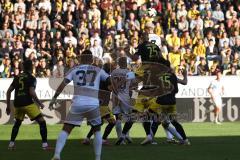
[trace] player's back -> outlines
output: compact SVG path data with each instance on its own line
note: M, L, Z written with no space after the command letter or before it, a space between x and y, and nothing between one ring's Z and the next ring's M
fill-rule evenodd
M100 68L96 66L90 65L79 65L74 68L67 74L65 78L71 81L73 81L74 87L74 95L73 99L74 103L77 103L83 105L99 105L98 95L100 82L101 80L105 81L109 76L105 71Z
M111 74L113 84L114 88L114 89L117 93L126 94L124 95L129 95L130 90L129 89L133 80L135 79L135 74L128 69L124 69L118 68L114 70L113 70Z
M174 87L171 92L167 93L167 94L160 96L157 98L157 103L158 103L162 105L172 105L176 104L176 98L175 96L178 91L178 84L177 80L178 82L176 75L173 73L167 73L165 74L161 77L166 88L166 92L168 90L167 88L172 86Z
M159 59L163 57L162 56L160 48L154 43L147 41L144 42L137 47L136 55L141 56L141 60L144 62L159 62Z
M30 87L36 87L36 78L29 73L28 72L24 73L26 72L22 73L18 76L15 77L13 81L13 85L15 89L15 95L14 102L14 106L17 107L27 106L33 103L34 103L31 96L30 95Z

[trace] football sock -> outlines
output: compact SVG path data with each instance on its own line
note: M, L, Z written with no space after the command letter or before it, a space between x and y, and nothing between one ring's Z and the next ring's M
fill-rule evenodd
M102 138L101 133L102 132L98 131L94 133L94 141L93 141L95 156L95 160L100 160L101 158L102 143Z
M151 128L153 136L155 136L156 133L158 129L159 125L159 123L155 122L153 122L151 126Z
M60 158L60 154L65 144L69 134L65 131L63 131L65 130L61 131L61 133L60 133L56 143L55 153L54 157L59 158Z
M176 129L178 133L182 136L183 140L187 139L185 132L181 124L179 123L175 120L174 120L171 122Z
M90 131L88 132L87 137L88 139L92 139L91 138L94 133L94 129L91 127Z
M103 135L103 139L106 140L108 136L111 132L113 128L115 125L114 123L109 123L106 127Z
M11 141L14 142L18 134L19 129L21 125L22 121L16 120L16 121L12 129L11 137Z
M150 133L151 126L151 122L143 122L143 125L146 135L150 135L151 131Z
M164 130L166 134L167 139L173 139L175 137L166 129L164 129Z
M168 131L178 139L181 140L183 140L182 136L178 133L175 127L171 124L169 124L167 128Z
M42 142L45 143L47 142L47 132L46 121L41 121L43 122L39 122L40 132L42 138Z
M118 138L120 138L122 134L122 129L121 120L117 120L115 126L115 127L117 134Z
M129 131L131 128L133 124L133 122L129 121L130 122L126 122L123 128L122 134L126 135Z

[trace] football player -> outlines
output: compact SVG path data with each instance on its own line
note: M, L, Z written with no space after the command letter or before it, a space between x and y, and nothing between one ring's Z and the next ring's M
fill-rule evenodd
M127 57L120 57L119 59L118 57L118 62L119 68L116 69L111 72L111 77L113 89L113 112L116 116L117 120L120 120L122 116L128 115L132 113L132 108L133 108L131 103L130 92L131 88L134 86L135 82L135 74L127 68ZM130 119L132 118L127 118L120 137L116 143L116 145L120 145L121 144L126 140L131 143L131 139L127 138L127 134L131 128L134 122Z
M25 71L18 76L16 76L8 89L7 94L7 104L6 113L9 115L11 112L10 104L11 94L12 91L15 90L14 105L15 109L14 113L15 117L16 120L12 129L11 138L8 148L10 149L14 149L15 147L15 140L18 134L19 129L26 114L33 122L34 120L39 124L40 128L40 132L42 140L42 147L44 150L48 149L47 136L47 131L46 122L43 117L41 113L40 109L44 108L44 106L38 98L35 92L36 85L37 81L35 77L32 74L32 65L33 67L32 61L28 60L26 60L23 64L24 70Z
M102 69L96 66L92 65L93 61L93 57L90 50L85 50L81 55L81 64L75 67L69 71L60 85L57 89L55 94L49 106L49 109L54 109L53 106L56 102L57 97L58 97L65 87L68 84L73 80L74 88L74 96L72 100L72 105L70 110L67 116L62 130L57 140L56 145L55 152L53 160L60 160L60 155L68 137L75 126L80 126L84 118L87 118L88 123L92 126L94 134L94 140L93 144L95 153L95 160L101 160L102 141L102 137L100 131L102 122L100 114L98 94L99 89L100 81L107 81L110 85L110 79L108 74Z
M110 145L109 141L107 139L108 135L110 134L112 130L115 125L116 120L115 119L114 115L112 114L112 110L110 109L109 104L111 93L111 92L109 88L108 83L105 81L101 81L100 84L99 97L98 97L100 101L100 112L102 120L102 125L104 120L105 120L109 123L108 124L105 129L102 139L103 139L102 143L104 144L102 145ZM93 130L95 129L91 128L87 135L87 136L83 141L82 143L85 145L89 145L90 143L91 136L94 134ZM106 73L110 74L111 66L110 66L111 64L109 63L105 63L107 64L104 64L103 68L106 72Z

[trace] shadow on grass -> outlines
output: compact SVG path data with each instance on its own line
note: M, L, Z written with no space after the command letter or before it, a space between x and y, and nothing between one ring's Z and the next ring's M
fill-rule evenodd
M239 160L240 158L239 150L240 142L240 137L235 136L229 137L191 137L192 146L182 146L167 144L164 143L165 139L160 138L156 139L159 145L153 145L141 146L140 143L144 138L137 138L133 139L133 144L118 146L114 146L115 139L110 139L110 142L114 145L110 146L103 146L102 160L166 160L164 159L171 160ZM0 160L50 160L53 154L53 151L45 151L41 150L41 142L38 140L18 140L16 143L16 150L12 151L7 150L8 141L0 141ZM62 154L62 160L92 160L94 159L92 146L83 146L80 139L69 139L66 145ZM55 141L49 141L51 146L55 146Z

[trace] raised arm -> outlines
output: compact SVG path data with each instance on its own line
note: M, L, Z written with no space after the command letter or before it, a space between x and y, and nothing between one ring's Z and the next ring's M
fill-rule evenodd
M183 85L187 85L188 80L187 77L187 71L184 69L182 72L184 78L183 79L179 79L178 77L177 82Z

